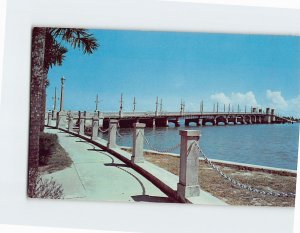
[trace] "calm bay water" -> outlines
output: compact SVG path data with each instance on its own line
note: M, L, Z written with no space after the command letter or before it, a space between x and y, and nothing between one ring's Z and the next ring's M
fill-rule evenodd
M299 134L299 124L280 124L276 125L239 125L217 126L209 126L201 127L191 126L187 127L183 126L176 128L171 126L167 128L145 128L145 135L152 147L164 149L172 147L180 142L179 130L187 129L192 130L200 130L201 133L200 144L204 152L209 158L237 162L297 170L297 165ZM122 137L117 137L117 144L123 146L132 146L132 129L118 129ZM179 153L179 147L171 153ZM145 149L152 149L145 143ZM108 138L107 134L102 136ZM180 125L184 125L182 121Z

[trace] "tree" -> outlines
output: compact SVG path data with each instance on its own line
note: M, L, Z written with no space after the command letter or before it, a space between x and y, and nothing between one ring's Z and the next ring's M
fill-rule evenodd
M28 196L32 198L35 188L36 180L38 172L39 145L40 119L40 106L42 99L42 94L44 74L44 60L45 46L46 28L34 28L32 34L32 41L31 64L31 71L30 94L30 114L29 137L29 146L28 169Z
M44 124L46 104L46 89L47 83L49 83L47 75L50 68L57 65L59 66L62 65L63 61L68 50L62 45L68 44L75 49L82 49L84 54L91 54L100 46L97 42L96 38L94 38L92 34L88 33L86 29L66 28L46 28L45 54L44 65L44 74L42 96L43 101L41 103L41 118L40 131L42 132L44 129ZM57 41L60 40L60 42Z
M46 88L48 81L47 76L50 68L55 65L62 65L67 50L63 45L63 43L68 43L74 48L78 48L82 49L84 54L92 54L99 46L95 38L84 29L45 28L33 28L32 35L31 66L30 97L30 113L29 146L28 169L28 187L27 191L29 197L33 197L38 175L39 153L39 141L40 133L44 128L45 109L46 101ZM61 41L57 42L59 38Z

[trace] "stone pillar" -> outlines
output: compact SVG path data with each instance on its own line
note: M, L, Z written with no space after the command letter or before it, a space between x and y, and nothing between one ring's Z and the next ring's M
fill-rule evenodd
M56 109L52 111L52 119L55 120L57 119L57 110Z
M69 115L68 116L68 131L73 131L73 118L71 114Z
M47 125L48 126L52 126L52 112L48 112Z
M79 130L78 134L80 135L84 135L85 123L85 118L84 113L80 112L79 113Z
M103 127L104 116L103 113L99 112L98 114L99 122L99 127Z
M131 160L134 163L143 163L144 161L144 156L143 152L144 148L144 132L145 124L143 123L134 123L133 126L134 130L133 139L133 148Z
M199 157L200 153L196 145L199 143L200 133L198 130L180 130L179 134L180 134L181 138L180 159L180 163L179 182L177 186L177 197L183 201L189 197L200 196L200 189L198 177L199 169Z
M62 111L61 111L57 113L56 122L56 128L65 128L66 126L66 112Z
M111 121L110 119L109 126L109 136L107 146L109 148L113 148L117 147L116 141L116 137L118 122L118 120L116 120L112 119Z
M92 119L92 134L91 138L92 140L96 140L98 137L99 124L99 120L97 116L94 116Z

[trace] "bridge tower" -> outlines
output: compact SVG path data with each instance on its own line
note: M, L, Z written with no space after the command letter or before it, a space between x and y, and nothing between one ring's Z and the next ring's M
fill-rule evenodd
M95 106L95 112L99 111L98 110L98 105L100 101L99 102L98 94L96 95Z
M55 120L57 116L57 91L55 86L55 93L53 98L54 102L54 104L52 114L52 119Z
M184 111L184 104L182 99L181 98L180 111L180 115L183 115Z
M200 113L203 114L203 99L200 104Z
M61 112L64 111L64 81L66 80L62 75L61 82L61 90L60 105L60 110Z
M158 100L158 96L156 99L156 105L155 116L158 116L158 107L159 103Z
M275 113L275 109L271 109L271 122L277 121L276 120Z
M136 107L136 97L134 97L133 104L133 113L135 113Z
M65 126L67 122L66 123L67 118L66 120L66 114L64 110L64 83L66 79L62 76L61 81L61 87L60 104L60 110L57 114L56 125L57 128L63 127Z
M270 112L270 108L266 108L266 115L265 120L269 125L271 122L271 117Z
M123 94L121 93L120 103L119 116L120 117L124 116L123 115Z

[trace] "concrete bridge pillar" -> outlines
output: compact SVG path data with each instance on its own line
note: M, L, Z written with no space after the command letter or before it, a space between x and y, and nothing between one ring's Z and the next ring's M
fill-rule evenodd
M78 134L80 135L84 135L85 123L85 118L84 113L79 111L79 130Z
M56 128L65 128L66 126L66 116L67 116L66 112L62 111L61 111L57 113L56 124Z
M144 129L146 125L142 123L134 123L133 126L134 130L133 137L133 148L131 160L134 163L143 163L144 161L144 156L143 152L144 148Z
M181 138L180 159L180 163L179 182L177 186L177 197L183 201L189 197L200 196L200 189L198 177L199 167L199 157L200 153L197 147L198 142L199 144L200 132L197 130L180 130L179 134L180 134Z
M116 140L116 136L118 124L118 120L116 120L112 119L111 121L110 119L109 126L109 136L107 146L109 148L113 148L117 147Z
M214 126L217 125L217 121L215 117L213 120L213 124Z
M238 122L238 120L236 116L234 119L234 124L237 124Z
M261 116L257 116L256 118L256 122L257 124L261 124Z
M227 125L228 125L229 122L227 117L226 116L224 124Z
M98 116L93 116L92 121L92 134L91 138L92 140L96 140L98 137L99 124L99 120Z
M202 119L200 118L198 118L197 122L197 126L201 126L202 124Z
M48 126L52 126L52 112L48 112L47 124Z

